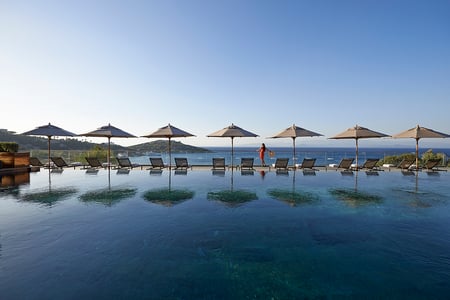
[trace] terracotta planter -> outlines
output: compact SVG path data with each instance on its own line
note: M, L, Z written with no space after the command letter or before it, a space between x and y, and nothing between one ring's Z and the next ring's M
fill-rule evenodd
M14 168L14 153L4 152L0 152L0 157L1 167L4 168Z
M0 152L0 164L1 168L11 168L24 167L28 167L29 165L29 158L30 156L28 152L16 153L4 152Z

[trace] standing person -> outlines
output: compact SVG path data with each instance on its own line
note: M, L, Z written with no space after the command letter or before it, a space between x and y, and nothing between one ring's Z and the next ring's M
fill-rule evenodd
M263 167L266 166L265 161L265 153L267 149L264 143L262 143L262 144L258 151L259 151L259 155L261 162L261 163Z

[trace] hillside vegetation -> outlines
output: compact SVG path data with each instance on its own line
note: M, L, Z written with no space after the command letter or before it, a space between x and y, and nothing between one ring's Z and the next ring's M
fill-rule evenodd
M0 142L15 142L19 144L19 151L32 151L37 152L33 150L47 150L48 139L44 137L22 135L5 129L0 129ZM59 137L52 138L51 145L51 149L55 151L61 150L68 151L89 151L95 149L96 152L100 149L107 149L106 137L105 139L105 143L98 144L80 140L73 138ZM121 146L116 144L111 143L111 149L116 152L126 152L131 156L142 155L149 152L161 153L168 151L168 140L156 140L154 141L135 145L128 147ZM186 153L211 152L208 150L203 148L187 145L177 141L171 141L171 149L173 153Z

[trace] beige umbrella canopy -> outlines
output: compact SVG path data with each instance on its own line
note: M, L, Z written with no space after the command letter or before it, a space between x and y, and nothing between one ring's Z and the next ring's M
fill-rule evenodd
M373 138L388 137L389 135L371 130L367 128L356 125L355 127L349 128L345 131L334 136L330 138L333 139L355 139L356 144L355 159L356 166L358 166L358 140L361 138Z
M111 155L110 146L110 140L112 137L117 138L124 138L137 137L133 135L109 124L87 133L81 134L79 135L81 136L96 137L107 137L108 139L108 155L107 160L108 168L110 168L110 153Z
M142 137L153 138L168 138L169 165L169 169L171 169L171 138L184 137L190 137L194 136L194 135L173 126L169 123L168 125L160 128L151 134L145 135Z
M25 135L48 136L48 166L50 167L51 145L51 137L54 136L76 136L76 134L68 131L56 126L52 125L49 122L48 125L46 125L40 126L32 130L22 133Z
M419 146L418 148L419 139L424 138L446 138L450 137L450 135L432 130L424 127L421 127L418 125L415 127L407 130L397 134L393 135L392 138L414 138L416 141L416 168L418 168L418 152Z
M321 136L323 135L297 126L294 123L293 125L289 127L277 134L271 137L272 138L292 138L293 142L293 161L295 164L295 154L296 150L295 143L295 139L298 137L308 137Z
M231 166L233 169L234 149L234 138L237 137L258 137L258 135L243 129L237 126L232 123L231 125L213 133L212 133L206 136L211 137L230 137L231 139L232 148L231 161Z

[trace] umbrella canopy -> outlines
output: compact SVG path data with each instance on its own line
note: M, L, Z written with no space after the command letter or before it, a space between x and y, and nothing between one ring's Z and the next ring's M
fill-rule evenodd
M51 146L51 137L54 136L76 136L76 134L53 125L52 126L49 122L48 125L46 125L40 126L32 130L22 133L25 135L48 136L48 166L50 166Z
M419 139L424 138L446 138L450 137L450 135L432 130L424 127L421 127L418 125L415 127L407 130L397 134L393 135L392 138L414 138L416 141L416 168L418 168L418 152L419 146L418 148Z
M145 135L142 137L153 138L168 138L169 140L168 145L169 151L169 169L171 169L171 138L184 137L190 137L194 136L194 135L173 126L169 123L168 125L160 128L151 134Z
M212 133L206 136L211 137L230 137L231 139L232 148L231 161L231 166L233 169L234 149L234 138L237 137L258 137L258 135L251 132L243 129L237 126L232 123L231 125L213 133Z
M272 138L292 138L293 142L293 160L295 163L295 153L296 149L295 148L295 139L298 137L309 137L318 136L322 136L324 135L296 126L294 123L293 125L289 127L277 134L271 137Z
M356 125L355 127L349 128L345 131L330 138L333 139L355 139L356 144L356 148L355 157L356 166L358 166L358 140L361 138L373 138L388 137L389 135L371 130L367 128Z
M117 138L124 138L137 137L133 135L109 124L87 133L81 134L79 135L81 136L96 137L107 137L108 139L108 156L107 160L108 168L110 168L110 140L112 137Z

